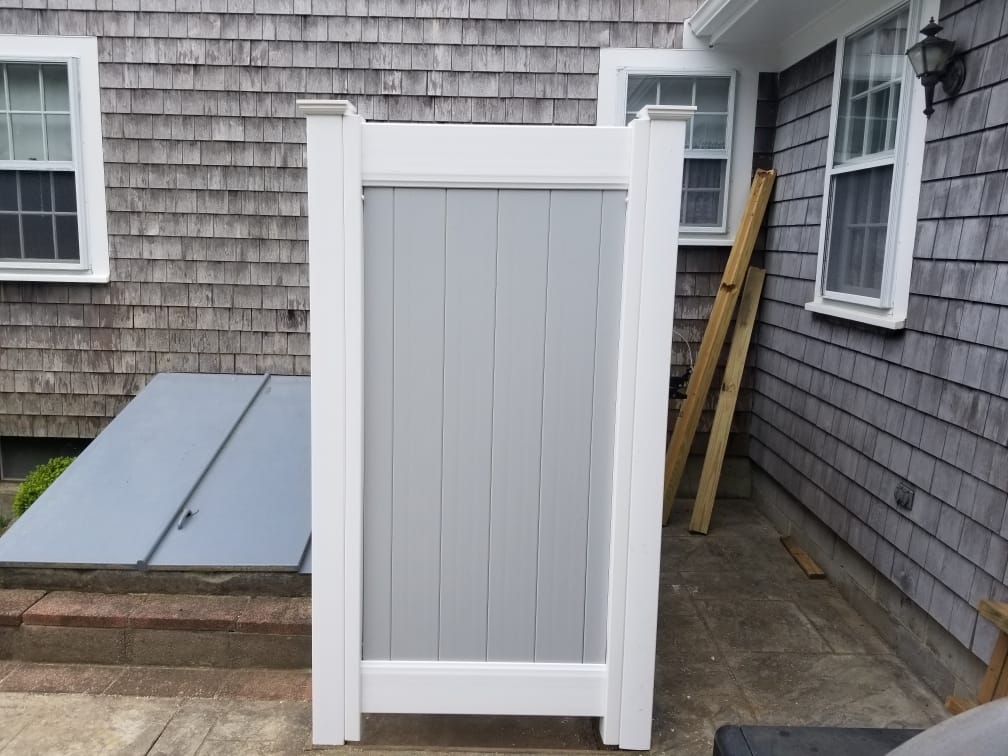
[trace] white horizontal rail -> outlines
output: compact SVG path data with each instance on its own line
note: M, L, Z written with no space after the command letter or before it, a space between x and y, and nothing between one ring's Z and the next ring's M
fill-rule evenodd
M361 707L364 712L450 714L584 716L601 716L605 711L606 667L601 664L414 661L362 661L361 666Z
M528 187L627 188L629 181L630 155L629 129L612 127L502 126L465 125L366 124L363 133L362 179L365 186L418 186L520 188Z

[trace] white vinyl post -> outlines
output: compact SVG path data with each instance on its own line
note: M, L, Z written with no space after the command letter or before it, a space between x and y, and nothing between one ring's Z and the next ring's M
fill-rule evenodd
M360 692L362 517L362 242L361 119L347 101L298 101L299 112L307 116L307 143L309 234L309 287L311 320L311 487L312 509L312 635L313 743L336 746L360 738Z
M609 612L607 631L607 710L600 724L603 743L641 751L650 748L652 715L664 467L675 280L686 125L696 108L671 106L647 106L632 124L631 164L625 237L617 385L610 563Z

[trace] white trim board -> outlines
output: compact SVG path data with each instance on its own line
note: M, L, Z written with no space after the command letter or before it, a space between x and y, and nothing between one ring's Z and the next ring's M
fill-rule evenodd
M362 661L361 666L361 707L364 712L504 715L597 716L603 714L605 702L606 666L601 664L578 664L422 661Z
M363 183L369 186L429 186L450 187L487 186L515 188L528 187L626 188L629 178L629 141L625 129L601 129L572 126L494 126L399 124L368 124L363 139Z

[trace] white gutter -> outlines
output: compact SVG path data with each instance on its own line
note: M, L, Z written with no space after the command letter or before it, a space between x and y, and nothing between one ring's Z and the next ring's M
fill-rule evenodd
M710 46L715 45L723 35L733 28L736 23L761 0L705 0L687 22L693 34L704 41Z

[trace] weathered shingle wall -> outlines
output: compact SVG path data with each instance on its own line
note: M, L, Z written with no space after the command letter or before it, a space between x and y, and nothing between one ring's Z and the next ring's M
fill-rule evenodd
M92 436L157 371L308 373L309 368L303 120L295 115L298 97L349 97L366 117L377 120L594 124L600 46L676 46L681 41L681 21L697 7L693 0L0 0L0 29L4 33L98 36L112 282L108 285L1 284L0 295L0 435ZM682 280L684 291L710 287Z
M770 215L766 257L768 276L757 336L751 448L752 459L786 487L848 543L975 654L986 659L994 643L990 624L978 621L974 606L981 597L1007 598L1008 528L1005 517L1008 488L1008 203L1005 140L1008 133L1008 83L1002 62L1008 58L1008 20L1002 0L944 2L942 20L948 36L968 50L966 86L956 101L939 103L929 124L907 329L892 334L810 314L802 306L813 298L835 48L828 47L780 74L774 163L781 172ZM893 488L905 479L917 490L911 512L894 507Z

